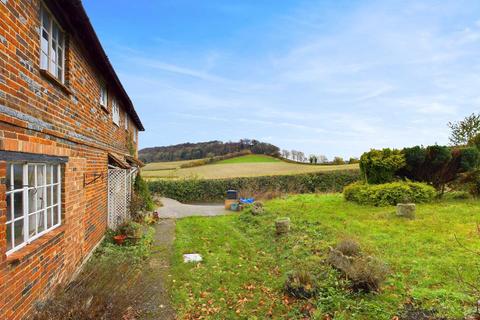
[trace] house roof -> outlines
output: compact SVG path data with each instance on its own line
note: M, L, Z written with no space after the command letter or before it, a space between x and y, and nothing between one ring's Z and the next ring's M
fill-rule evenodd
M107 82L107 84L116 94L116 98L122 102L122 106L126 109L130 117L140 131L145 130L141 121L134 108L133 104L120 81L102 46L94 29L82 4L81 0L45 0L44 2L52 12L65 30L79 41L79 45L83 48L92 64L95 65Z

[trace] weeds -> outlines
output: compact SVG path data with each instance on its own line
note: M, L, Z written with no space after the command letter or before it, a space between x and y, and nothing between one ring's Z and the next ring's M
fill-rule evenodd
M127 320L134 319L142 314L141 302L146 300L151 290L147 289L154 284L147 282L141 277L143 262L149 256L154 230L150 228L138 242L120 246L114 245L111 241L114 232L109 232L102 246L97 250L76 279L66 286L57 289L51 298L37 303L33 320L77 320L110 319L122 319Z

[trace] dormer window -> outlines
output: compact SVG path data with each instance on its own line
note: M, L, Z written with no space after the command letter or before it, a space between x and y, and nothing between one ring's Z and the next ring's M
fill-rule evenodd
M105 84L101 84L100 87L100 95L99 99L100 105L104 107L105 108L107 108L108 98L107 89Z
M60 82L64 84L65 72L65 35L58 23L47 9L43 5L41 8L41 24L40 47L40 68L48 73Z
M113 123L119 126L120 120L120 114L119 107L116 100L114 98L112 101L112 117Z

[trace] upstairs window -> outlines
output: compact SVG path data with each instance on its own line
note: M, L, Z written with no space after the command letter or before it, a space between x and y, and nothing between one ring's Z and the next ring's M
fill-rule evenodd
M128 125L129 119L128 114L129 113L125 112L125 130L128 130Z
M41 8L41 17L40 54L40 68L46 71L55 78L62 83L64 83L65 63L65 37L64 33L57 22L49 11L43 6Z
M105 85L103 84L101 84L100 87L100 98L99 96L100 105L106 108L107 107L108 99L107 89Z
M133 127L133 141L136 142L137 142L137 128L135 127Z
M13 163L7 163L6 190L6 207L7 211L6 232L7 255L23 247L32 241L57 227L61 224L61 166L57 164L33 163Z
M119 107L116 100L114 98L112 101L112 117L113 123L119 126L120 120L120 114Z

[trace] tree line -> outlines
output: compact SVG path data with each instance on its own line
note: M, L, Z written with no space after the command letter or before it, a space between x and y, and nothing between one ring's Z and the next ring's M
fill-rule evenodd
M198 159L214 157L248 150L255 154L263 154L278 157L280 156L280 149L275 145L253 139L242 139L237 142L224 142L216 140L212 141L195 143L186 143L168 146L145 148L139 151L139 159L146 163L153 162L160 162Z

